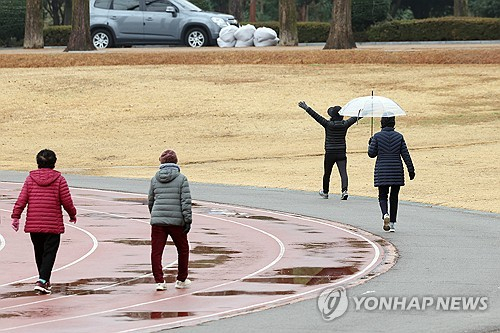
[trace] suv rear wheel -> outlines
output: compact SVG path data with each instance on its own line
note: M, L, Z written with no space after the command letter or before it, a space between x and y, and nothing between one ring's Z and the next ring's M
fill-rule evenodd
M185 44L188 46L196 48L200 47L205 46L208 44L208 38L206 32L201 28L196 27L189 30L185 36Z
M104 29L96 29L92 34L92 42L95 48L100 49L108 48L109 47L113 46L113 42L111 33L108 31Z

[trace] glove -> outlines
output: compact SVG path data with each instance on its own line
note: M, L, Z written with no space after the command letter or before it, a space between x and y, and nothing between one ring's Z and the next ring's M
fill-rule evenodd
M70 222L76 224L77 220L76 216L74 217L70 217L69 223Z
M305 110L309 109L308 108L308 106L304 101L300 101L298 104L298 106Z
M409 176L410 180L413 180L415 177L415 172L409 172Z
M191 228L191 223L185 223L184 227L183 228L183 232L186 234L188 234Z
M15 218L13 218L12 221L12 227L14 231L15 229L16 233L19 229L19 219Z

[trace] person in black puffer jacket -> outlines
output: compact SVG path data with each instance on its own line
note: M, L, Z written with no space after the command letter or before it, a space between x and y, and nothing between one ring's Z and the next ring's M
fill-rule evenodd
M302 100L298 105L303 109L325 129L325 148L324 165L323 186L319 193L323 198L328 199L329 187L330 179L333 166L336 162L341 179L341 200L347 200L348 196L348 177L347 173L346 136L348 129L358 120L362 117L352 117L344 121L343 116L339 114L341 107L339 106L330 107L327 112L331 119L327 120L312 109Z
M406 144L403 135L394 130L395 124L395 117L381 117L381 126L382 130L369 139L368 155L372 158L377 157L374 172L374 186L378 188L379 193L378 198L384 223L382 228L386 231L395 232L394 224L397 220L398 198L400 187L405 185L403 166L401 157L406 164L408 171L410 180L413 180L415 176L415 170ZM388 200L389 190L390 194L389 202L390 204L390 215L388 209Z

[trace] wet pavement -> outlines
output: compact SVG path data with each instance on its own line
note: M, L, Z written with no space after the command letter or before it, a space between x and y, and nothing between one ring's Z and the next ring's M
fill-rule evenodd
M50 295L36 295L32 288L36 279L36 270L29 236L23 232L14 233L10 226L10 212L22 185L3 181L0 185L0 234L4 240L0 250L2 273L0 277L0 332L68 332L68 326L74 332L102 331L105 326L107 332L137 331L146 332L191 325L280 306L315 297L325 288L340 285L348 287L358 285L388 270L395 263L395 248L382 238L354 227L327 220L274 211L195 200L193 207L193 228L189 235L190 247L190 263L189 278L193 281L192 288L181 290L173 288L177 272L175 246L168 241L163 257L165 278L169 286L167 291L157 293L150 269L150 228L146 197L139 194L78 188L72 188L73 199L78 210L78 223L74 225L67 223L51 280L54 292Z

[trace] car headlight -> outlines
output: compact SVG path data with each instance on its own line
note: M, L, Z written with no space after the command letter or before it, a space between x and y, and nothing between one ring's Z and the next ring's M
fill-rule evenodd
M223 18L217 17L212 17L211 20L220 27L222 28L226 26L228 26L228 24Z

